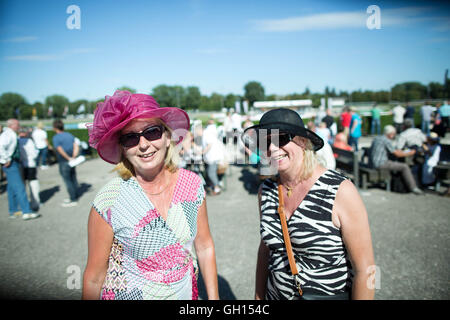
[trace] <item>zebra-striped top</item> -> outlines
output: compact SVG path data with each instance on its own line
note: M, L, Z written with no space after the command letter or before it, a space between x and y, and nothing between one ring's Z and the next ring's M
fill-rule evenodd
M326 295L332 295L342 293L350 289L352 281L352 273L350 261L343 242L340 230L332 223L332 211L336 194L340 184L347 178L332 170L328 170L319 177L298 207L287 221L289 233L303 291L313 294ZM277 210L278 206L278 197L277 182L268 179L263 182L261 200L261 210L262 214L260 230L262 239L270 251L269 266L269 275L267 283L266 299L291 299L294 295L298 295L290 268L283 237L282 228Z

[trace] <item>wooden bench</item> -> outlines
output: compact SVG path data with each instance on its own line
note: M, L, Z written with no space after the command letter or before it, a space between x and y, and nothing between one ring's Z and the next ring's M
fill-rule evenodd
M363 151L363 155L361 161L359 170L360 170L362 185L362 189L367 189L369 184L375 184L384 183L386 187L386 191L391 191L391 181L392 177L390 171L386 169L378 169L370 167L369 163L370 155L370 148L364 146Z
M358 154L354 152L332 147L333 153L337 155L336 160L336 170L344 174L351 179L356 187L359 188L359 181L360 177L359 168L359 163Z

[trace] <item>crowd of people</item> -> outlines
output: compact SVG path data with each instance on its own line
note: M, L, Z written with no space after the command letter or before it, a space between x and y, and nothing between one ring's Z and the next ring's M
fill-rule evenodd
M73 207L78 205L79 189L76 174L76 166L74 161L80 154L80 140L64 130L64 123L60 120L53 121L53 129L55 133L50 144L42 122L38 123L35 128L29 127L21 127L18 119L8 119L6 128L2 129L0 137L0 163L2 167L2 176L4 173L7 181L7 187L9 218L14 219L20 217L24 220L29 220L41 217L39 211L41 206L40 191L40 185L38 177L38 172L49 169L48 158L48 151L51 150L55 153L60 173L64 183L69 197L63 200L61 207ZM28 186L29 192L25 192Z
M430 187L435 183L434 168L438 163L441 150L439 143L441 137L445 137L449 124L450 107L447 100L444 104L438 103L434 107L428 101L420 107L421 128L416 128L414 122L416 110L409 102L406 106L398 105L387 112L392 114L392 124L385 125L381 135L381 110L375 103L370 109L370 133L374 138L368 151L369 161L369 166L378 169L386 169L394 173L399 173L402 177L407 190L419 194L423 194L421 187ZM355 108L346 105L339 116L337 126L340 132L336 132L334 118L315 119L315 123L320 123L317 128L312 121L308 123L308 128L318 134L333 147L349 151L359 151L358 141L362 134L362 118ZM408 163L402 160L406 158L411 159Z

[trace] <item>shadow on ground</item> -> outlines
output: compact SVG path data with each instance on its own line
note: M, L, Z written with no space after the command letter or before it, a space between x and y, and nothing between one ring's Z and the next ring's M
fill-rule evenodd
M92 186L91 184L81 183L79 186L78 193L80 198L84 193L85 193L89 191L90 190Z
M241 171L241 176L239 179L243 184L244 185L244 189L250 194L256 194L258 193L259 183L258 177L256 173L252 171L251 172L250 168L244 167Z
M47 189L44 190L39 193L40 197L40 202L43 203L47 202L50 198L52 198L54 194L60 191L60 187L58 186L54 186L54 187Z
M219 275L218 274L218 278L219 298L222 300L237 300L237 299L232 290L227 280L221 276ZM199 298L204 300L208 300L208 298L204 282L200 272L199 273L198 284L198 288Z

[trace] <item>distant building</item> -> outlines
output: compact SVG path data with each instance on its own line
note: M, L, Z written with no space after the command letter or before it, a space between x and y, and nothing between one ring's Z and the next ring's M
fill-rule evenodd
M263 113L267 111L272 109L281 107L291 109L298 112L302 117L309 117L315 115L316 111L312 108L312 99L303 99L301 100L289 100L267 101L257 101L253 103L253 107L257 110L261 111Z

